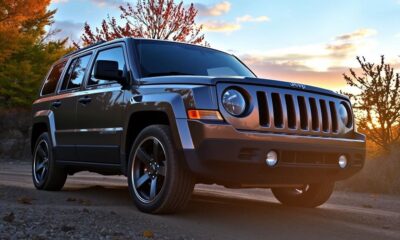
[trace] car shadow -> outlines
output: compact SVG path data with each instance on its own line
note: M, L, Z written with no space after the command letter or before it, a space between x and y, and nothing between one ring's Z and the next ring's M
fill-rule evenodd
M199 220L203 218L208 221L211 218L226 221L240 217L246 216L256 221L260 221L266 218L280 218L285 217L290 218L302 216L303 217L317 217L315 216L334 218L343 218L343 213L321 207L312 209L291 207L285 206L275 202L271 202L263 200L238 198L233 195L225 194L217 194L200 192L195 190L189 203L185 210L179 212L173 215L165 215L162 217L171 218L179 217L177 218L194 219ZM117 206L132 211L138 211L134 205L129 193L127 186L108 186L95 185L91 186L86 186L70 188L67 187L60 193L71 198L81 199L90 201L92 206L111 207ZM353 213L348 213L350 218Z

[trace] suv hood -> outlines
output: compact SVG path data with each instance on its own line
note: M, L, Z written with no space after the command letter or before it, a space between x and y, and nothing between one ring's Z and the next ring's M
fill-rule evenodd
M303 84L292 82L281 81L277 80L257 78L243 77L223 77L201 76L163 76L159 77L154 77L142 78L140 82L145 85L164 84L180 84L203 85L210 85L214 86L220 83L245 84L265 86L270 87L290 89L295 90L316 93L336 97L348 100L349 99L345 96L337 93L330 90Z

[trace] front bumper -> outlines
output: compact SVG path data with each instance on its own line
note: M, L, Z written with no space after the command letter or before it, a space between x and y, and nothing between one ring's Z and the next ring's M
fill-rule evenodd
M189 168L201 182L222 184L227 186L252 187L265 187L277 185L313 183L324 181L338 181L352 176L363 167L365 158L365 136L356 132L353 139L332 138L309 136L290 135L269 133L263 133L237 130L228 124L204 122L195 120L188 120L188 125L193 143L193 149L182 149ZM265 163L266 154L271 150L278 151L279 161L275 167L268 167ZM337 159L342 154L346 155L349 160L348 166L343 170L338 166Z

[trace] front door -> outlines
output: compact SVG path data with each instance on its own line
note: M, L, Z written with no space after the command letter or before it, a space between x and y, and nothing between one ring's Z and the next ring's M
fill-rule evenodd
M93 67L91 73L87 81L85 90L81 96L77 100L77 123L76 121L77 134L76 147L80 162L112 164L120 164L120 145L123 123L123 113L125 108L124 99L125 92L120 84L115 81L104 80L94 78ZM124 46L121 44L106 48L100 49L97 53L96 57L92 65L99 60L117 61L121 75L126 74L126 60L124 52Z

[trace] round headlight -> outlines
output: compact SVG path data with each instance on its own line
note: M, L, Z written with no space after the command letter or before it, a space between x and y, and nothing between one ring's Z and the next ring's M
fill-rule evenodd
M223 106L228 113L234 116L238 116L244 113L246 109L246 101L243 95L238 91L234 89L230 89L225 91L222 97L222 102Z
M339 107L339 116L341 120L346 127L350 128L352 124L351 113L349 108L347 104L343 103L341 103Z

